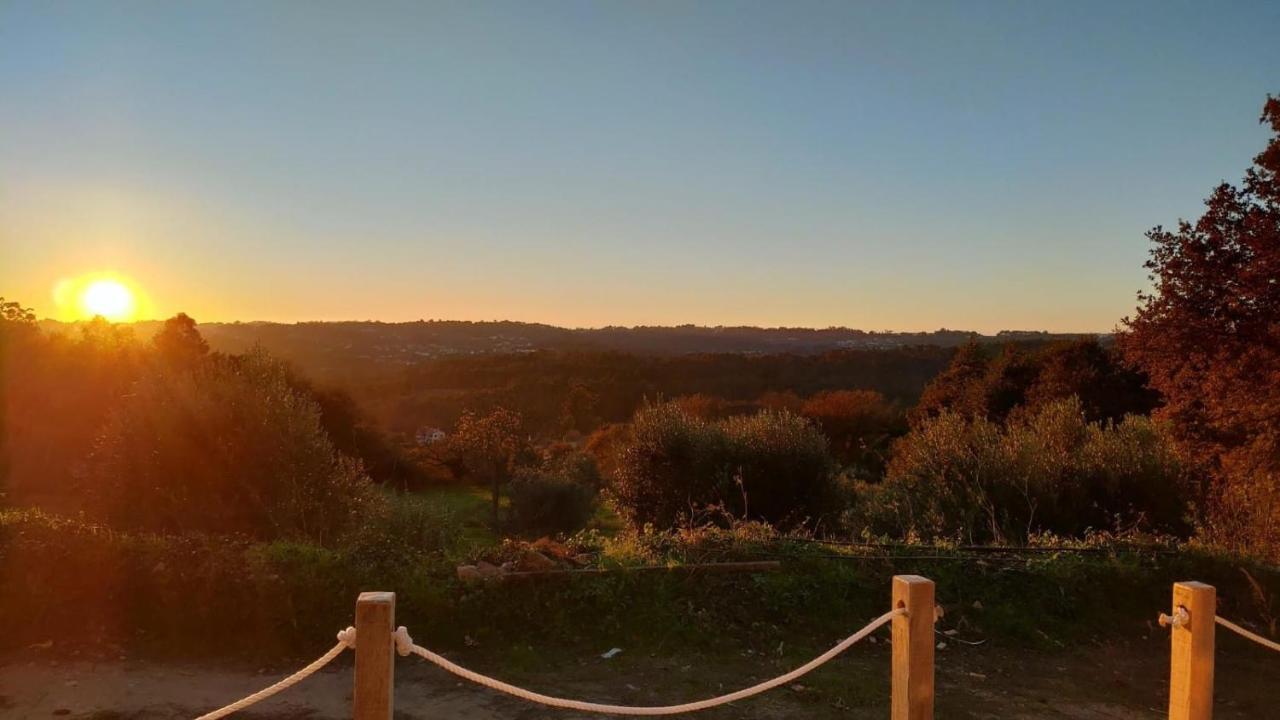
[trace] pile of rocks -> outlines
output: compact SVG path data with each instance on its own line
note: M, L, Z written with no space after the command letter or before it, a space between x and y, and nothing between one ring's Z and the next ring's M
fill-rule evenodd
M541 573L557 573L588 568L593 564L593 559L589 554L575 553L562 544L544 538L532 543L514 542L508 541L496 554L480 559L473 564L460 565L456 568L458 579L468 582L495 581L511 575L524 576Z

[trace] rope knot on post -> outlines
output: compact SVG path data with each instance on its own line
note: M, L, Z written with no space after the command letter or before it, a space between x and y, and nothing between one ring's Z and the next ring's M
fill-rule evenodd
M398 627L392 635L398 655L403 657L408 656L414 652L415 643L404 625Z
M1178 606L1172 615L1163 613L1159 615L1158 622L1163 627L1175 628L1188 626L1190 622L1190 615L1186 607Z
M354 649L356 648L356 629L350 626L337 632L336 639L347 648Z

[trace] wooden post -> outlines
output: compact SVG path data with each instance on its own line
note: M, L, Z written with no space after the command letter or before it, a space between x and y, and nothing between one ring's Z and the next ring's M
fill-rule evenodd
M355 614L356 639L354 683L354 720L391 720L393 709L395 593L389 592L363 592L358 597Z
M1177 614L1180 607L1189 614L1189 621L1185 626L1171 628L1171 656L1169 720L1211 720L1213 704L1216 592L1214 587L1198 582L1174 583L1172 595L1173 613Z
M917 575L901 575L893 577L892 592L892 607L906 609L906 616L896 616L892 621L892 683L891 720L932 720L934 716L935 587L932 581Z

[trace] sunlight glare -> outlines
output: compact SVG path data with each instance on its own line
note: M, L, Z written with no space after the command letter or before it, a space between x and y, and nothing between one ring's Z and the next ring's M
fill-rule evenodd
M134 306L132 294L124 284L114 280L99 280L89 285L82 294L81 302L86 312L92 315L100 315L109 320L117 321L127 319L131 316Z
M126 277L113 272L94 272L66 278L57 282L53 289L53 297L61 318L68 321L85 320L100 316L112 322L128 322L138 320L139 316L149 311L149 304L139 286Z

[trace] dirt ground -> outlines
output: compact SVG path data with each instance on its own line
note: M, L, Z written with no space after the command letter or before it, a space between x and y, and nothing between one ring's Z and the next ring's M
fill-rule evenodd
M937 717L945 719L1155 720L1163 717L1167 686L1167 635L1119 644L1089 644L1051 652L951 645L937 652ZM291 668L251 668L214 664L164 663L113 658L88 660L34 648L0 659L0 716L7 718L88 718L112 720L193 717L269 684ZM481 653L454 655L455 660L539 691L570 697L629 704L668 704L724 693L763 680L795 665L795 658L745 652L737 656L637 656L624 650L611 660L595 656L551 662L525 671L500 670ZM750 718L887 718L889 649L882 638L876 643L861 645L792 686L700 715L709 719ZM548 717L576 718L580 715L533 706L462 682L413 657L399 659L396 669L396 718L529 719ZM1222 720L1266 718L1280 690L1280 657L1232 638L1219 638L1216 717ZM244 718L317 720L349 717L352 677L349 655L298 686L238 716Z

